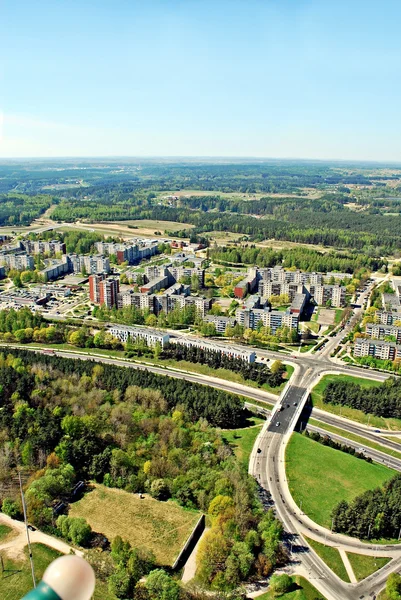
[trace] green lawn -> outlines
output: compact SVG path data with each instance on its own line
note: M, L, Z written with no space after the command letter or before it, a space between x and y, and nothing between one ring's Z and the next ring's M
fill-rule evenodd
M32 581L30 565L28 559L27 546L25 549L25 560L19 561L8 559L4 552L2 553L5 570L0 580L0 596L1 600L18 600L23 597L26 593L32 589ZM32 550L35 572L36 581L39 582L47 566L54 560L63 555L55 550L43 544L36 543L32 545ZM106 584L98 581L97 582L93 600L117 600L114 595L109 594Z
M325 375L312 390L311 395L313 406L334 414L340 415L360 423L367 424L380 429L397 430L401 430L401 419L384 418L366 414L362 411L345 406L336 405L327 403L323 403L323 393L329 383L340 381L355 383L367 388L382 386L382 382L348 375Z
M300 576L292 576L293 584L293 590L283 595L279 596L280 599L285 600L326 600L324 596L321 595L315 587L304 578ZM257 597L257 600L273 600L278 597L272 594L272 593L268 592Z
M327 546L309 538L306 538L308 542L313 549L318 555L337 576L345 582L350 583L349 577L339 551L333 547Z
M243 466L247 469L248 467L249 459L255 440L260 432L264 421L254 416L250 421L253 422L250 427L233 430L226 430L222 432L222 437L232 448L235 454Z
M340 428L324 423L312 418L310 418L308 422L310 424L325 430L330 433L330 432L335 434L340 435L348 439L356 442L394 457L401 459L401 451L399 452L388 448L378 443L373 442L362 436L354 434ZM386 438L391 440L391 437Z
M0 524L0 541L4 541L13 531L14 530L10 527L6 525Z
M318 334L318 333L320 329L320 325L316 322L310 321L306 323L306 327L316 334Z
M362 580L383 567L389 562L390 562L391 558L383 557L376 557L358 554L347 552L347 555L353 569L355 575L358 581Z
M335 324L337 325L341 322L342 316L344 312L344 309L340 309L338 308L336 309L335 310Z
M331 513L334 507L342 500L350 501L358 495L368 490L376 488L395 475L396 471L375 463L371 464L346 453L322 445L298 433L294 433L291 438L286 450L286 470L290 490L296 504L300 506L302 501L302 510L314 521L324 526L331 528ZM324 474L324 485L322 485L322 474Z

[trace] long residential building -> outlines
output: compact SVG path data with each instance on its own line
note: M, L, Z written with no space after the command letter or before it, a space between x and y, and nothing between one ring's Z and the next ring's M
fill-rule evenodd
M68 256L71 266L71 270L75 273L77 273L85 271L88 275L93 274L106 273L106 274L110 273L110 262L108 257L101 255L93 255L89 256L83 255L70 254Z
M144 258L148 258L154 255L158 252L158 242L143 240L134 243L126 242L121 243L107 242L97 242L96 245L97 250L100 254L109 255L116 255L118 264L126 262L131 265L138 263Z
M371 338L383 340L387 337L391 337L395 338L396 343L399 344L401 343L401 327L391 325L387 325L367 323L366 327L366 331L367 335Z
M257 328L260 321L261 321L264 327L269 327L272 333L275 334L278 328L286 327L297 330L299 318L297 314L294 314L289 311L283 311L264 309L248 309L238 308L235 313L235 317L238 323L246 328L255 329Z
M213 315L207 315L204 320L207 323L214 323L217 333L225 333L227 326L235 326L235 319L229 317Z
M378 311L375 314L375 322L377 322L386 325L392 325L399 321L401 325L401 312Z
M43 240L31 241L33 240L26 240L22 240L22 244L24 248L28 253L33 254L41 254L48 253L49 255L53 255L59 252L66 254L66 243L56 240L49 241Z
M10 269L21 270L33 270L35 265L33 257L27 254L21 253L16 254L0 254L0 264Z
M363 338L357 338L354 347L354 357L363 357L370 356L385 360L394 360L397 358L401 358L401 346L394 343Z
M145 340L148 346L154 346L159 342L163 348L168 343L170 338L169 334L152 329L126 326L120 325L114 325L108 329L110 334L125 344L130 338L133 342L137 339L141 339Z
M238 358L250 363L254 362L256 358L256 352L246 350L230 345L217 344L207 340L194 338L185 336L180 337L175 337L170 339L170 344L179 344L188 347L197 347L207 351L217 352L232 358Z

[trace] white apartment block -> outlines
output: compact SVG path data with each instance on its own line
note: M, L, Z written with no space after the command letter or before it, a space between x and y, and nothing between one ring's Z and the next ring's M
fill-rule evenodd
M137 339L143 339L146 341L147 345L153 347L159 342L163 348L169 341L169 335L150 328L141 328L118 325L114 325L108 330L112 336L120 340L121 342L126 343L130 337L133 342Z
M354 357L363 357L370 356L385 360L394 360L397 358L401 358L401 346L394 343L374 340L363 338L357 338L354 347Z
M226 355L232 358L238 358L250 363L254 362L256 358L256 352L244 350L234 346L222 345L216 344L210 341L199 339L186 337L182 337L175 337L170 339L170 344L179 344L188 347L197 347L202 349L222 353L220 354Z
M207 315L204 320L208 323L213 323L215 326L217 332L220 333L224 333L226 329L227 326L234 326L236 320L229 317L213 315Z
M5 266L10 269L21 270L33 270L35 265L33 257L27 254L4 254L0 256L0 264Z
M366 326L366 331L367 335L371 338L378 339L382 340L389 336L394 337L397 344L401 344L401 327L389 325L376 324L368 323Z
M375 314L375 321L382 324L387 325L392 325L396 323L396 322L400 322L401 324L401 313L399 312L398 312L377 311Z

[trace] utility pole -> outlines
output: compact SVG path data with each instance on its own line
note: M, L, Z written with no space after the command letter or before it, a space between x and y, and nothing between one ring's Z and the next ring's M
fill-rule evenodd
M398 538L398 542L400 540L401 536L401 526L400 528Z
M34 588L36 588L36 582L34 568L32 552L30 541L29 531L27 521L26 506L22 486L21 475L19 470L18 473L21 498L23 508L24 520L27 538L29 552L29 556L31 569L32 579Z

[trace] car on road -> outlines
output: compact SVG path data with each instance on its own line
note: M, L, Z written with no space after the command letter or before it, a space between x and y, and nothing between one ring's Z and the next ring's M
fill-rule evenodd
M293 406L297 406L297 402L293 402Z
M29 530L33 532L34 531L36 531L36 528L34 526L30 525L27 526L28 530Z
M280 422L276 422L276 425L274 426L279 427L281 423Z

